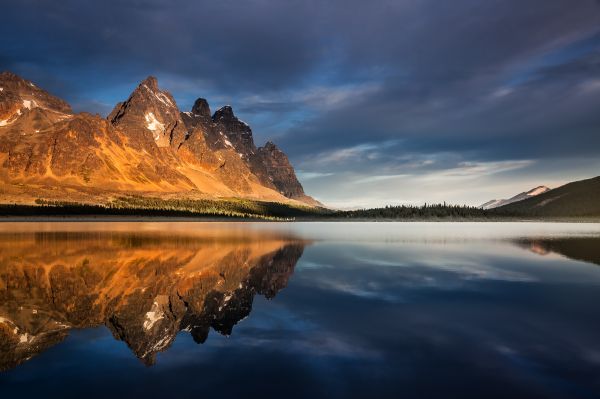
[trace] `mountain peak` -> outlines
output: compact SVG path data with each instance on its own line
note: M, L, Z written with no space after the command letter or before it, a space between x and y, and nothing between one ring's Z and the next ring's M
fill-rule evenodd
M108 117L109 121L114 125L128 131L130 138L135 137L133 141L139 149L143 148L150 151L154 149L152 142L159 147L179 146L185 138L186 131L180 118L180 113L174 99L169 92L160 90L157 79L153 76L149 76L142 81L125 102L117 104Z
M14 73L9 71L4 71L0 73L0 96L2 97L0 107L0 119L7 124L9 120L13 120L27 111L37 108L56 113L64 114L68 114L72 112L69 104L35 85L34 83L21 77Z
M531 190L529 190L526 194L529 196L534 196L542 194L550 190L551 189L545 186L539 186L535 188Z
M263 148L266 150L271 151L279 150L279 149L275 143L271 141L267 141L264 146Z
M225 105L219 109L215 112L212 118L214 121L223 120L231 120L235 118L232 107L229 105Z
M177 108L175 102L173 98L169 92L160 90L158 83L157 78L153 76L149 76L144 80L142 81L138 87L134 92L143 97L149 98L151 102L155 102L158 101L157 105L162 108L162 107L171 108ZM177 109L177 113L179 112Z
M199 116L210 118L211 116L210 107L206 99L202 98L198 98L195 102L192 108L191 112L196 115Z
M20 80L22 81L25 80L18 75L12 72L8 71L3 71L1 72L0 73L0 79L3 80Z
M159 91L158 82L157 78L153 76L149 76L141 82L139 86L141 87L145 86L149 89L153 91Z

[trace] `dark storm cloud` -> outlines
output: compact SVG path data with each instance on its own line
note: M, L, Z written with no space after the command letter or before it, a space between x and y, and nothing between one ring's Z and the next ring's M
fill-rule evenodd
M182 108L188 109L196 96L206 96L213 107L232 102L239 116L251 123L260 142L271 137L281 144L308 179L305 185L327 200L327 187L346 175L348 184L373 179L388 185L372 187L372 202L381 201L394 175L430 176L448 171L488 171L496 167L507 178L521 176L524 185L560 172L539 165L567 165L563 160L600 158L600 5L595 0L460 0L449 2L430 0L406 0L367 2L355 0L306 1L158 1L47 1L23 0L2 6L0 30L0 69L11 69L72 102L74 109L105 113L148 74L157 75L162 86L172 91ZM593 176L596 163L586 169L574 166L567 178Z
M312 44L319 37L295 15L308 14L301 4L285 6L258 1L241 2L131 1L81 1L71 0L55 2L25 0L12 5L6 10L2 44L11 59L5 67L32 64L41 67L62 68L73 70L85 67L126 74L142 76L148 72L178 74L191 79L210 80L219 87L235 87L239 89L259 89L272 88L300 78L321 58L320 47Z

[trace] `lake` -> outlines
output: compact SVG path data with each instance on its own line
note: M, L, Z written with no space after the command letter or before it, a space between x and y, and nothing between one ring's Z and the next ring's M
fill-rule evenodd
M211 223L189 222L5 222L0 224L0 387L3 397L119 398L124 397L269 397L384 398L413 397L500 398L513 397L600 398L600 225L556 223Z

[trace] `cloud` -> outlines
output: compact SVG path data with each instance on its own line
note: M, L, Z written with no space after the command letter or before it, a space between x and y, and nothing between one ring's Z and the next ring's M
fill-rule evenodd
M445 170L429 175L425 175L425 177L434 178L465 178L480 177L480 176L506 172L527 167L533 164L533 160L518 160L514 161L484 162L461 162L457 167Z
M375 175L362 178L353 181L356 184L373 183L388 180L401 178L411 176L407 174L396 174L394 175Z
M298 177L302 180L306 180L315 179L326 177L334 175L333 173L311 172L305 172L297 169L296 173Z
M0 36L0 69L14 70L74 104L77 110L105 113L117 102L125 99L137 83L149 74L157 75L161 86L173 92L181 109L189 109L197 97L206 97L213 108L231 102L239 116L252 125L258 143L274 139L307 178L308 191L327 202L339 193L377 203L395 198L402 202L422 188L422 200L432 195L417 179L419 175L462 173L489 177L476 182L494 197L513 194L506 181L526 185L542 181L584 178L596 173L594 160L600 155L600 98L597 94L600 80L600 7L596 0L518 0L459 0L443 4L434 0L413 0L368 4L358 0L306 1L251 0L246 2L174 1L153 0L117 1L68 0L52 3L39 0L24 0L4 5ZM370 194L347 188L352 181L374 186ZM455 188L440 181L437 190L454 199ZM532 161L531 165L505 169L514 160ZM390 184L403 181L403 192L390 192ZM481 170L498 166L497 174Z
M361 144L356 146L334 150L321 154L317 157L316 162L323 164L336 163L348 160L354 159L362 155L378 148L378 146L373 144Z

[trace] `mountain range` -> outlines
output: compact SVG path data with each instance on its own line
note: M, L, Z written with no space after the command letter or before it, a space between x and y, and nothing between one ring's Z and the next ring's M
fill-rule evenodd
M315 206L322 205L305 193L286 154L272 142L256 147L251 127L237 117L230 106L224 106L212 114L207 100L198 98L189 112L181 112L171 94L159 88L157 78L149 77L141 82L126 100L117 104L107 118L87 113L74 113L68 103L11 72L2 72L0 76L0 194L4 203L32 204L38 199L84 203L106 203L119 196L134 195L167 199L183 197L193 199L242 198Z
M172 94L159 88L157 79L151 76L142 81L124 101L118 103L106 118L88 113L74 113L68 103L11 72L1 72L0 77L0 197L2 203L23 206L44 204L59 205L80 204L127 208L152 208L213 214L214 200L227 205L219 214L280 216L290 214L294 206L311 211L322 210L322 204L305 193L286 154L271 141L257 148L251 127L236 116L231 106L224 106L212 113L206 98L197 98L190 111L181 113ZM600 177L567 184L551 190L543 185L506 199L489 201L481 205L482 210L494 210L494 216L561 217L600 216ZM274 213L264 209L267 204L285 207ZM241 198L255 202L235 203ZM28 209L6 212L32 212Z
M550 188L543 186L538 186L526 192L520 193L508 199L491 200L479 206L479 208L484 209L492 209L500 207L506 205L524 200L550 191Z

